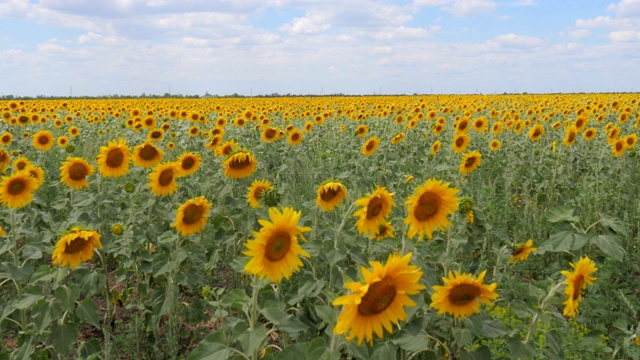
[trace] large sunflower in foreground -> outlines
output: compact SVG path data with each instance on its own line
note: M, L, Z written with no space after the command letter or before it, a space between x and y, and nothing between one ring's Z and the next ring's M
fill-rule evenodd
M373 154L376 150L380 143L380 141L378 137L377 136L373 136L364 143L362 147L361 151L364 156L369 156Z
M455 317L464 319L465 317L473 315L479 311L480 302L487 304L491 304L491 300L497 299L498 295L495 291L497 283L486 285L482 283L486 273L486 269L476 278L471 274L465 273L461 274L457 272L453 273L449 272L449 278L443 276L444 286L437 285L432 287L436 291L431 298L432 300L431 307L437 309L439 314L447 313Z
M456 196L458 189L448 187L450 183L445 183L441 180L432 179L426 180L425 184L418 187L413 195L409 197L405 203L409 214L403 223L410 225L407 234L410 239L417 234L420 240L425 234L431 240L434 229L437 228L443 231L451 225L451 222L447 219L447 215L453 214L458 208L458 203L460 199Z
M256 275L262 278L268 277L272 282L279 282L284 278L289 279L294 271L298 271L304 265L298 256L311 257L298 243L298 234L304 240L303 232L311 231L311 227L302 227L297 225L301 214L290 207L284 207L282 212L275 208L269 208L269 214L271 221L260 218L259 222L262 227L259 232L253 232L255 239L249 240L245 243L246 250L242 253L250 258L244 268L245 272Z
M19 171L7 176L3 176L0 185L0 202L10 208L19 208L25 206L31 202L33 198L33 192L38 188L37 180L30 175L28 171Z
M571 271L565 270L560 272L566 277L565 282L566 286L564 292L567 298L563 303L565 306L563 312L564 315L568 317L575 317L578 312L578 306L582 299L581 293L585 289L587 285L593 285L593 283L597 278L590 276L597 271L595 262L586 256L581 258L576 264L570 263L570 266L575 270Z
M476 150L464 154L459 168L460 173L465 174L469 174L475 170L475 169L481 165L482 157L481 153Z
M271 190L275 189L272 184L268 181L264 180L254 180L248 190L247 195L247 201L252 208L257 208L261 207L260 201L262 198L263 191L267 190Z
M94 172L95 168L84 159L79 157L70 157L60 166L61 178L61 182L65 183L67 186L75 188L76 190L84 187L88 187L89 185L86 178Z
M171 163L158 164L148 176L150 181L148 184L150 187L152 192L158 196L164 196L173 194L177 190L178 184L176 179L180 171L175 163L171 162Z
M394 193L389 193L385 187L376 186L376 190L371 194L357 200L355 204L361 207L354 213L354 217L358 217L356 224L357 229L359 234L364 234L368 233L370 238L373 238L378 232L379 226L386 222L386 217L391 213L392 209L396 204L393 198Z
M146 168L152 168L161 161L165 153L149 141L146 141L142 144L134 147L133 157L134 165L139 166Z
M341 183L336 181L329 181L319 186L317 192L316 205L321 207L324 212L328 212L332 211L346 198L347 194L347 190L345 186Z
M129 164L131 157L130 151L126 144L126 140L121 138L116 141L109 141L107 146L101 146L99 155L97 156L98 170L103 177L120 177L126 175L129 171Z
M202 196L189 200L183 204L178 208L175 221L171 226L176 228L184 237L201 231L204 227L207 221L207 216L212 205Z
M82 263L92 259L94 252L94 248L103 248L100 239L100 234L92 230L84 230L76 226L66 235L61 238L57 243L54 251L52 255L52 265L68 266L73 269Z
M34 134L33 137L32 143L34 147L40 150L46 151L50 150L54 143L54 137L50 131L46 130L41 130Z
M241 150L231 155L222 163L222 167L225 169L224 176L235 179L240 179L245 178L249 176L256 170L257 166L257 162L255 158L249 151L245 150Z
M347 342L357 337L359 346L364 339L372 346L374 333L379 338L383 338L384 333L383 328L389 333L393 334L393 325L408 318L404 308L416 306L416 303L407 295L415 295L426 288L419 282L423 274L419 267L409 264L413 254L409 253L404 256L390 254L385 265L377 261L370 261L371 270L363 266L361 270L364 282L347 282L344 286L353 293L339 297L331 303L335 306L344 306L338 318L338 322L333 330L334 334L347 334Z
M201 155L193 152L185 152L177 159L176 164L178 165L179 171L178 177L184 177L192 174L196 172L200 168L202 161Z
M517 263L518 261L522 261L527 260L529 255L537 250L537 248L533 247L533 242L531 238L523 245L518 245L512 253L512 256L508 260L513 264Z

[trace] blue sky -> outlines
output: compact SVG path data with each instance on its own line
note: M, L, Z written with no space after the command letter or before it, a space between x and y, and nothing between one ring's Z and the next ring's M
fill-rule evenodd
M547 92L571 92L640 91L640 0L603 1L587 0L334 0L326 1L302 0L0 0L0 95L68 95L72 87L73 95L152 94L244 94L367 94Z

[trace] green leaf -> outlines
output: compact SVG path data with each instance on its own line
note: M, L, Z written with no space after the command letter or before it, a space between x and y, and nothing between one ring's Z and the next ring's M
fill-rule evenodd
M306 353L310 343L302 343L288 346L280 352L274 357L274 360L280 360L301 359L305 359Z
M483 346L472 352L468 352L464 350L461 351L460 358L463 360L491 360L491 352L488 347L484 346Z
M261 313L280 330L283 331L292 336L296 336L299 332L308 330L308 326L290 314L288 314L279 308L278 309L274 303L273 305L268 307L261 310Z
M254 329L246 328L246 324L242 323L237 323L234 329L233 333L240 342L241 343L243 352L247 354L251 354L257 351L261 350L262 345L266 337L267 332L264 324L257 324Z
M79 334L78 324L74 323L65 323L61 325L56 323L52 327L50 337L53 346L56 351L66 357L70 354L77 339Z
M85 359L90 358L99 354L102 350L100 343L97 339L89 339L81 344L79 348L79 352L81 356Z
M621 235L628 236L629 234L628 230L624 224L620 221L614 218L608 216L604 214L600 214L600 224L605 227L607 227L616 233Z
M332 326L336 323L337 319L337 315L336 311L333 307L324 305L318 305L316 306L315 307L316 313L323 321Z
M475 334L475 336L492 338L504 335L507 333L503 323L499 321L481 317L482 316L473 316L465 319L464 321L465 327Z
M560 206L562 207L557 207L549 210L546 215L547 221L552 223L565 222L575 223L580 221L580 217L573 215L574 209L566 206Z
M35 270L31 275L29 282L30 284L34 284L40 282L46 282L52 280L58 268L47 265L42 265Z
M226 348L224 333L222 328L206 336L189 355L188 360L225 360L229 358L230 352ZM229 353L225 353L226 350Z
M560 342L558 334L556 330L552 330L546 333L546 342L549 347L550 352L545 353L551 358L563 359L564 355L561 340Z
M51 307L50 303L44 299L42 299L31 308L32 313L33 321L36 326L37 332L41 334L48 327L52 320Z
M398 338L391 341L397 345L401 348L408 351L414 352L422 350L428 348L430 344L429 338L427 337L427 333L423 330L416 335L406 332L403 330ZM463 330L467 332L468 330ZM461 346L464 344L460 344Z
M592 237L590 242L596 245L603 253L612 258L618 261L622 261L625 255L625 251L621 245L621 241L619 237L614 235L607 235L606 234Z
M233 289L224 295L220 301L220 304L225 307L230 307L238 310L242 310L244 308L248 308L250 299L248 295L244 291L243 289Z
M371 359L378 360L382 360L395 359L396 357L397 349L391 342L386 342L378 346L374 349L373 355Z
M574 233L570 231L558 231L560 232L553 233L548 240L538 247L538 253L543 254L548 251L553 252L559 252L573 250L579 250L587 243L588 239L586 235Z
M26 341L19 346L16 350L11 353L10 359L22 360L25 359L30 359L35 350L35 344L36 336L30 336Z
M454 328L452 332L454 338L457 344L461 346L466 346L464 345L470 344L473 339L473 335L471 331L469 329L459 328Z
M507 337L506 342L510 352L511 358L516 359L530 359L532 355L531 351L527 348L525 344L520 340L520 336L517 334L513 337Z
M288 300L287 303L291 305L294 305L300 302L306 298L311 298L317 296L321 292L325 285L325 281L316 279L311 275L306 273L298 282L298 288L297 295Z
M324 354L327 350L326 344L324 338L318 337L311 341L305 353L305 359L320 359Z
M54 295L56 299L64 308L69 309L73 308L80 294L80 291L78 286L74 284L70 286L63 285L56 288Z
M97 307L92 298L87 298L77 303L76 316L77 314L78 318L86 323L93 325L98 328L100 328L99 316Z

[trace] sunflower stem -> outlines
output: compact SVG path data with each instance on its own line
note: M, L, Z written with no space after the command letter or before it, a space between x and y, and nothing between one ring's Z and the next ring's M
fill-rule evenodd
M108 320L111 315L111 293L109 281L109 276L105 257L99 252L101 251L96 251L100 259L102 267L105 273L105 290L106 310L104 316L104 320L102 328L104 339L104 346L103 346L105 357L107 360L111 358L111 343L110 330L111 322Z
M256 275L254 275L253 278L253 282L252 286L253 288L251 308L250 315L250 329L252 329L253 330L257 322L258 315L257 314L258 298L260 287L259 289L258 283L258 279Z
M353 202L346 212L340 225L336 232L334 240L334 248L337 249L341 233L346 223L348 218L356 204L356 202Z
M554 286L549 292L545 298L541 301L540 306L540 311L536 313L533 317L526 336L524 342L525 346L529 342L537 324L539 317L540 312L545 312L547 307L548 303L558 290L565 282L561 281Z

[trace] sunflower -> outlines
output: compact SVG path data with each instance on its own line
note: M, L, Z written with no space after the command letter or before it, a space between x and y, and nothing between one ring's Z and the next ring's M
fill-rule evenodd
M215 152L216 150L220 145L222 141L222 136L215 136L211 137L205 146L206 147L211 150Z
M420 293L426 287L419 283L423 274L419 267L409 264L413 254L409 253L403 256L395 254L390 254L385 264L375 261L369 261L371 269L363 266L361 270L364 283L356 282L348 282L343 285L353 293L338 297L331 305L343 307L333 331L337 335L347 334L346 341L358 338L358 347L364 339L372 346L374 333L379 338L383 338L384 333L383 328L389 333L393 334L393 324L398 324L408 318L404 307L413 307L417 304L408 296Z
M614 125L609 128L607 138L607 142L610 144L614 144L618 138L620 134L621 130L617 125Z
M638 136L635 134L631 134L624 137L624 139L626 144L626 148L629 149L635 148L638 142Z
M304 126L305 132L309 132L313 129L314 125L312 122L308 121L305 124L305 128Z
M68 157L67 159L60 168L61 176L61 182L65 183L68 186L76 189L80 189L84 187L88 187L89 185L86 178L94 172L94 167L88 163L85 159L77 157Z
M122 224L118 223L115 224L111 226L113 227L111 229L113 234L117 236L119 236L123 234L124 232L124 228Z
M448 278L443 276L444 286L437 285L432 287L436 292L431 296L432 302L430 306L438 310L438 314L448 313L455 317L464 319L465 317L473 315L479 311L480 302L490 305L492 300L498 299L498 295L495 291L497 283L488 285L482 284L486 273L486 270L479 274L477 278L471 274L465 273L461 274L456 271L452 274L450 271Z
M434 229L437 228L443 231L448 227L451 226L451 222L447 219L447 215L454 213L458 208L458 203L460 199L456 196L458 189L448 187L450 183L445 183L441 180L431 179L426 181L424 185L418 187L413 195L409 197L405 204L409 214L405 220L404 223L409 225L407 236L411 238L417 234L421 241L425 234L431 240Z
M33 135L32 143L34 147L40 150L46 151L50 150L54 143L54 138L51 132L47 130L41 130Z
M492 129L491 130L494 135L498 135L498 134L502 133L503 129L503 123L501 122L496 122L492 125Z
M513 265L519 261L524 261L528 259L529 254L533 253L533 252L537 251L537 248L533 247L533 242L531 238L523 245L518 245L512 253L512 256L508 259Z
M168 144L167 142L167 147L170 151L171 150L175 149L176 145L174 144L176 143L170 142Z
M239 147L236 141L232 139L232 140L224 142L217 147L215 148L214 152L215 156L222 157L228 156L229 155L235 150L239 148Z
M416 178L412 175L408 175L405 179L404 183L406 184L411 182Z
M431 155L435 155L440 151L441 147L441 142L438 140L437 140L432 144L431 149Z
M202 161L201 155L193 152L184 152L176 161L176 165L177 163L179 169L179 173L176 177L184 177L192 174L199 170L201 165Z
M11 158L10 154L5 150L4 149L0 149L0 173L4 173L4 172L6 168L10 162L10 158Z
M590 141L594 139L597 134L597 129L596 129L592 127L587 129L586 129L583 134L583 138L587 141Z
M347 194L347 190L345 186L341 183L337 181L329 181L319 186L317 192L316 205L321 207L324 212L328 212L332 211L346 198Z
M3 176L0 185L0 201L3 205L7 205L8 208L19 208L25 206L31 202L33 197L33 192L38 188L37 180L30 175L29 172L23 170L14 173L8 176Z
M570 263L570 266L575 270L571 271L564 270L560 272L566 277L565 282L566 286L564 292L567 298L563 303L565 306L563 314L568 317L574 317L578 312L578 305L582 299L581 292L585 289L587 285L593 285L593 283L597 278L591 276L591 274L595 273L597 270L595 262L586 256L581 258L576 264Z
M482 156L479 151L475 150L464 154L459 168L460 173L465 174L469 174L475 170L475 169L481 165L482 160Z
M488 126L488 121L486 117L482 116L477 118L473 121L473 129L477 132L481 132L486 130Z
M404 140L406 136L405 133L401 132L397 134L391 139L391 143L394 145L398 144Z
M368 130L368 128L367 126L363 124L364 125L359 125L356 129L356 133L357 137L363 137L367 134Z
M152 168L161 161L164 155L164 152L156 147L155 145L148 141L146 141L142 144L134 147L133 156L134 166L140 166L146 168Z
M78 227L75 227L58 241L52 256L52 265L68 266L73 269L82 263L92 259L94 252L94 248L102 248L102 244L100 241L100 234L92 230L84 230Z
M254 180L251 185L248 189L247 196L247 201L252 208L257 208L261 207L260 201L263 196L263 192L267 190L273 190L275 189L272 184L268 181L264 180Z
M615 157L619 157L623 155L626 150L626 142L624 138L619 138L612 144L611 149L611 150Z
M62 148L66 147L67 146L69 142L69 138L66 136L60 136L57 140L57 145Z
M13 163L12 161L12 166L14 170L19 171L25 170L27 166L32 165L32 164L29 159L28 160L25 156L21 156L18 158L14 159Z
M465 150L468 145L469 145L470 141L469 137L465 134L464 133L460 133L454 137L452 144L452 148L455 153L459 153Z
M6 233L2 227L1 225L0 228L0 237L6 237L7 234Z
M242 253L250 258L244 268L245 272L256 275L261 278L267 277L273 282L279 283L284 278L289 279L294 271L298 271L304 265L298 256L311 257L298 243L298 235L306 241L302 233L311 231L311 227L302 227L297 225L301 214L290 207L285 207L280 211L276 208L269 208L270 221L260 218L259 222L262 227L259 232L253 232L255 239L249 240L245 243L246 250Z
M573 126L569 126L571 127L566 128L565 136L563 140L563 144L567 147L570 147L575 141L575 139L577 135L577 131Z
M500 149L501 147L501 142L497 139L492 139L489 145L491 150L494 151L496 151Z
M454 125L454 129L456 134L467 134L470 128L469 123L469 119L463 118L455 123Z
M262 141L266 143L271 142L272 142L278 139L278 128L270 127L266 126L263 131L262 130L261 137Z
M73 137L75 137L79 136L80 132L80 130L79 128L75 126L71 126L68 130L68 134Z
M373 136L364 143L362 147L361 151L364 156L369 156L373 154L376 150L378 146L380 143L380 141L377 136Z
M30 176L36 180L36 188L33 190L36 191L44 182L45 178L45 174L44 169L38 166L34 165L29 165L24 169Z
M190 137L194 137L198 135L200 132L200 128L194 125L195 126L190 127L189 131L188 133Z
M129 171L129 164L131 157L130 151L126 144L126 140L119 138L118 141L109 141L107 146L101 146L99 155L97 156L98 170L103 177L113 177L117 178L126 175Z
M361 208L355 212L353 216L359 218L356 222L356 226L359 234L363 234L368 233L370 238L372 238L378 233L378 227L386 222L386 218L391 212L393 207L396 205L393 199L394 193L389 193L385 187L376 186L376 190L369 195L359 199L354 203Z
M0 144L2 144L4 146L8 146L12 143L13 137L14 136L10 133L5 131L1 136L0 134Z
M544 135L545 131L543 125L539 124L536 124L530 129L528 134L529 138L532 142L539 142L542 136Z
M253 155L249 151L245 150L241 150L227 157L227 159L222 163L222 167L225 169L224 176L235 179L240 179L245 178L249 176L256 170L257 166L257 162Z
M159 141L163 139L164 137L164 131L160 129L154 129L149 132L147 136L147 139L151 141Z
M395 237L394 233L395 229L390 222L384 222L384 223L378 226L378 230L376 234L375 235L376 240L378 241L382 240L386 238L395 238Z
M302 131L296 129L296 130L291 131L288 135L288 144L291 146L296 146L300 144L303 139Z
M202 196L188 200L178 208L175 221L171 226L176 228L176 229L181 235L186 236L197 233L202 230L207 222L207 216L212 205Z
M152 192L158 196L164 196L173 194L177 190L178 184L176 179L180 171L178 167L179 166L172 162L170 163L165 163L156 165L153 170L148 176L150 181L148 184Z

